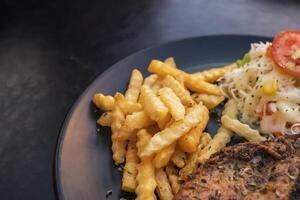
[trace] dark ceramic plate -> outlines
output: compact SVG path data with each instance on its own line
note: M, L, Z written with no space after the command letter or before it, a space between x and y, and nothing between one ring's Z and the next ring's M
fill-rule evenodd
M99 92L112 95L117 91L123 92L127 85L130 74L133 69L137 67L146 75L146 68L151 59L164 59L170 56L174 57L179 67L187 71L194 71L222 65L232 62L242 57L244 53L248 51L252 42L266 41L271 39L266 37L242 35L221 35L217 36L208 36L186 39L172 42L138 52L124 59L117 63L98 77L85 91L73 106L68 115L61 130L57 148L55 171L58 199L79 200L86 199L91 200L98 199L106 199L107 191L112 191L112 195L108 199L118 200L124 195L128 197L128 194L123 194L120 189L121 175L112 162L111 153L110 130L106 128L96 126L96 120L100 113L95 112L95 108L91 102L92 95ZM208 132L214 133L216 128L217 124L213 122L208 125Z

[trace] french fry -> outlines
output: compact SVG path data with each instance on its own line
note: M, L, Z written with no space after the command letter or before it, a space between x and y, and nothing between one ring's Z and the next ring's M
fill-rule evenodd
M168 176L169 181L171 185L172 191L174 195L179 191L180 187L177 169L175 168L173 164L168 164L166 167L166 172Z
M229 143L233 134L232 131L229 130L221 126L218 130L217 133L210 142L200 154L200 155L198 158L199 163L203 164L215 153L219 151L225 147L227 143Z
M131 140L128 144L126 156L126 162L124 168L122 182L122 190L129 192L135 192L136 186L137 165L137 164L139 160L137 154L136 142L135 140Z
M98 124L102 126L111 126L112 120L112 112L104 112L99 118L97 121Z
M186 75L184 74L180 74L176 76L175 78L184 88L185 86L185 79Z
M107 111L109 111L113 109L115 101L113 97L111 96L106 96L101 93L98 93L93 96L93 101L97 108Z
M136 177L137 185L135 192L137 196L136 200L156 200L155 189L157 185L156 181L155 180L155 169L153 165L152 166L152 161L151 157L146 157L148 158L144 158L138 166L137 168L138 170L137 179Z
M146 113L150 118L151 119L157 122L158 122L165 119L168 114L168 109L159 98L160 97L157 97L153 90L152 90L147 86L143 86L141 90L143 100L142 101L143 107Z
M115 106L117 105L121 110L123 115L122 119L121 128L118 128L117 132L119 133L115 135L114 138L119 141L125 141L135 134L134 130L132 130L124 129L125 115L128 113L126 113L128 110L127 103L137 104L139 103L135 103L127 101L124 96L120 93L117 92L114 97L115 99Z
M232 100L228 100L224 107L224 109L222 113L222 116L225 116L226 115L233 119L236 119L238 114L238 110L237 105L234 99L230 99Z
M222 77L223 77L226 72L229 72L238 67L239 66L235 63L233 63L231 64L223 67L215 68L211 69L200 72L198 72L191 75L194 77L195 77L200 80L200 79L211 83L216 81L218 79Z
M163 77L163 76L170 75L174 77L178 76L180 74L187 74L181 70L178 69L168 65L167 63L164 63L158 60L152 60L149 65L148 67L148 71L152 73L156 74Z
M112 133L111 137L112 143L113 161L114 159L115 164L120 164L124 162L125 161L126 147L126 141L117 139L117 136L120 132L121 127L125 117L124 114L118 104L116 103L112 111L112 123L111 125Z
M141 160L141 157L142 159L141 155L144 150L144 149L152 137L152 136L146 129L142 129L137 132L137 144L136 142L137 150L138 150L137 154Z
M168 122L168 124L167 122L164 128L170 127L175 121L172 117Z
M129 139L130 139L130 138L135 136L137 132L137 130L128 131L123 129L122 127L119 131L118 135L116 137L117 140L121 140L125 141Z
M188 175L194 172L195 170L198 166L198 158L202 150L208 145L211 140L211 137L209 133L204 132L201 137L200 142L200 143L198 146L197 151L192 153L188 155L188 158L184 167L179 171L179 176L180 174L181 179L186 180Z
M243 137L249 141L260 142L266 140L266 138L260 135L258 131L253 129L249 127L249 125L241 123L239 120L235 119L233 119L225 115L221 119L222 125L227 128L236 133L242 137Z
M142 105L139 103L135 103L127 101L125 105L124 112L126 112L126 114L130 114L134 112L142 111Z
M114 97L116 102L118 102L118 104L124 113L125 114L130 114L134 112L137 112L142 110L142 105L140 103L128 101L121 93L117 92Z
M122 140L112 140L112 147L113 155L113 159L116 165L118 165L124 163L125 159L126 149L126 141Z
M163 79L162 84L164 87L168 87L174 91L174 92L179 98L184 105L189 107L193 105L195 103L190 94L188 90L185 89L183 85L174 78L171 76L168 75Z
M137 196L136 200L156 200L155 191L155 189L157 185L155 179L155 169L152 163L152 156L147 156L149 157L145 157L141 158L141 162L137 167L138 172L137 175L136 179L137 185L135 191L135 192ZM137 141L136 145L137 145L138 154L139 156L141 151L142 152L149 141L151 137L151 133L150 135L144 128L137 133Z
M174 164L179 168L183 168L185 165L185 164L187 157L185 153L186 152L183 152L180 148L176 147L175 150L174 154L173 154L171 159Z
M161 80L160 76L154 83L151 87L152 90L156 92L162 87Z
M173 123L171 126L159 132L152 137L149 143L142 154L142 156L148 156L158 152L164 148L165 147L171 144L181 137L183 135L193 128L200 122L201 118L201 114L202 110L201 105L196 105L189 109L188 109L187 113L184 119Z
M174 143L166 147L161 151L156 154L153 160L153 163L156 169L162 168L163 167L167 165L173 154L175 150L176 143Z
M175 60L173 57L169 57L163 61L165 62L164 63L168 64L169 66L173 68L177 68Z
M164 118L157 122L158 126L160 129L161 130L162 130L168 125L166 124L170 124L169 123L172 118L170 114L168 113Z
M220 88L212 83L223 76L227 72L237 67L235 63L231 65L192 74L187 73L177 68L174 58L170 57L163 62L156 60L152 60L148 67L149 72L154 73L144 79L140 71L136 69L132 71L127 90L124 95L117 92L114 97L100 93L94 94L93 101L98 108L106 111L96 122L102 126L110 126L112 131L111 135L113 158L115 164L121 164L125 162L122 181L122 190L129 192L135 192L138 200L156 200L155 189L160 200L171 200L180 188L180 181L186 180L187 176L195 171L199 163L203 164L214 154L226 146L234 132L251 141L264 141L264 137L260 136L258 131L254 130L237 120L238 111L235 100L229 100L226 104L221 119L222 125L212 140L209 134L203 132L209 120L209 109L213 109L226 99L222 94ZM190 91L195 92L192 96Z
M131 131L137 129L141 129L149 126L154 124L154 120L153 122L144 111L140 111L138 112L134 112L131 114L126 116L125 122L124 123L124 127L123 127L125 131Z
M237 118L237 114L238 112L235 100L231 99L226 103L221 120L223 126L234 132L243 137L249 141L263 141L266 139L265 138L261 136L257 130L252 129L246 124L241 123L240 121L235 118Z
M221 126L218 130L216 134L210 142L203 150L198 157L198 161L202 164L206 162L211 156L213 154L219 151L226 146L227 143L229 143L233 133L231 130L224 128L226 127ZM222 113L223 116L228 116L236 120L238 112L235 100L231 99L225 104L224 109Z
M147 86L151 88L154 83L158 80L158 76L155 74L153 74L145 78L143 85Z
M116 133L121 129L123 122L124 124L125 116L123 112L118 104L115 104L115 105L112 111L112 121L111 125L112 131L113 132L112 135L114 135L114 131Z
M176 121L181 120L184 118L185 113L185 109L180 100L173 91L173 90L167 87L166 87L159 89L158 93L162 101L169 110L169 111L172 116Z
M197 147L200 141L200 138L203 132L201 132L205 129L194 127L196 128L191 129L189 132L184 135L178 140L178 144L181 150L188 153L192 153L196 151L197 149ZM202 123L199 125L202 126Z
M137 102L139 95L140 91L143 81L143 77L140 71L136 69L135 68L132 72L128 87L127 91L125 93L125 98L130 102Z
M219 96L206 94L202 94L194 93L192 96L195 102L200 103L198 102L202 102L208 109L212 109L216 107L222 102L226 99L225 98L224 96Z
M185 78L185 86L189 89L194 92L200 93L204 93L208 94L217 95L221 96L222 94L220 89L218 86L196 78L190 75Z
M157 169L155 175L155 177L157 185L156 190L160 200L172 200L173 198L172 190L167 176L163 169Z
M200 104L201 112L200 116L201 118L199 123L196 127L192 129L178 140L178 144L181 149L185 152L191 153L196 151L198 146L200 142L200 138L204 129L205 129L209 119L209 112L207 108L203 105Z

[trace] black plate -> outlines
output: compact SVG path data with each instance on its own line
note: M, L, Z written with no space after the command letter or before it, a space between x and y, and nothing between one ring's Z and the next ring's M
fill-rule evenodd
M252 42L269 41L272 39L258 36L238 35L220 35L218 36L208 36L186 39L172 42L138 52L124 59L117 63L98 77L85 91L73 106L65 120L61 131L57 147L55 170L57 192L59 199L77 200L86 199L106 199L107 191L112 190L112 194L108 199L118 200L122 195L120 187L121 174L113 164L111 156L110 146L111 146L109 129L101 127L99 133L97 132L96 120L100 113L95 113L95 108L91 103L92 96L97 92L113 95L117 91L123 92L127 85L130 74L133 69L137 67L146 75L146 69L151 59L164 59L170 56L175 57L178 66L188 71L195 71L216 66L220 66L234 61L242 57L244 53L248 51ZM213 133L216 125L213 123L208 127L209 131Z

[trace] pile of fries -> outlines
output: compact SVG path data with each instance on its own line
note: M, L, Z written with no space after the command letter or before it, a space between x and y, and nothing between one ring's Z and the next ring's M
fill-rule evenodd
M234 131L251 141L260 141L264 139L259 133L237 120L238 113L234 100L230 100L226 103L221 120L222 124L213 139L204 131L209 120L209 110L215 108L225 99L215 82L227 72L237 67L235 63L224 67L212 69L197 73L189 74L177 68L174 58L170 57L163 62L158 60L152 60L148 68L151 75L144 78L140 71L136 69L132 71L127 91L123 94L117 92L113 97L98 93L94 95L93 102L101 110L105 111L98 120L97 123L103 126L110 126L112 131L111 135L113 158L116 165L124 164L122 184L122 190L129 192L135 192L138 200L151 199L156 199L155 190L161 200L167 200L172 199L175 193L179 190L182 180L186 180L195 169L209 159L211 155L219 151L227 145Z

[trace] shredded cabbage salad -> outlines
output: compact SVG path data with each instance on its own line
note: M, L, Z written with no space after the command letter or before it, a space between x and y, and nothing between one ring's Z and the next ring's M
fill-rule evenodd
M267 134L274 134L278 133L285 134L295 134L300 133L300 90L299 81L294 77L279 71L273 62L272 59L266 56L267 49L270 47L271 43L267 42L268 43L257 43L251 44L251 49L249 53L250 58L249 61L238 68L225 74L220 86L223 92L227 97L235 99L239 112L239 120L257 129L262 133Z

